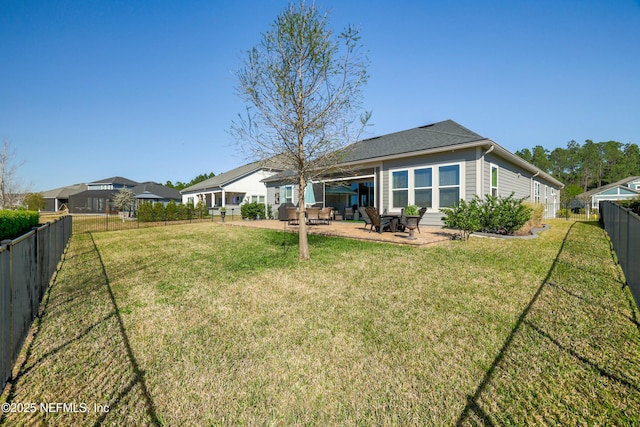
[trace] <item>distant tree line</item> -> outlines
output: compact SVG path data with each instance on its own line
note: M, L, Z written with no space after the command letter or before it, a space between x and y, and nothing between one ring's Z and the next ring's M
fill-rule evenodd
M185 188L189 187L198 183L214 177L215 173L212 172L208 174L201 174L197 176L190 181L185 183L178 181L174 184L169 180L165 183L165 186L173 188L179 191Z
M574 196L594 188L621 180L628 177L640 175L640 149L637 144L630 143L624 144L616 141L596 142L588 140L582 145L573 140L568 142L566 148L559 147L551 151L539 145L530 150L526 148L515 152L515 154L555 177L566 185L564 192L566 196Z

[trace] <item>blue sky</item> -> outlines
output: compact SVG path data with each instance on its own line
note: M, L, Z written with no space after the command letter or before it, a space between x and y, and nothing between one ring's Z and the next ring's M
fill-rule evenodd
M245 107L235 92L234 72L241 64L245 52L258 43L279 12L286 7L287 1L146 1L124 0L96 1L0 0L0 137L10 142L22 164L17 175L36 192L117 175L138 181L188 181L200 173L220 173L245 163L229 130L232 121ZM552 149L573 139L581 143L586 139L640 144L640 0L408 1L316 1L318 7L331 10L331 23L338 31L350 23L359 27L370 62L370 80L364 91L364 107L373 114L367 138L450 119L514 151L539 145Z

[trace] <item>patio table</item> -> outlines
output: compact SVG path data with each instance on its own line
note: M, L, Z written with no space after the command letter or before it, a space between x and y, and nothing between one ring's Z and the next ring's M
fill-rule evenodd
M391 220L390 231L395 233L397 231L400 218L400 214L386 213L388 214L381 214L380 217L383 218L388 218Z

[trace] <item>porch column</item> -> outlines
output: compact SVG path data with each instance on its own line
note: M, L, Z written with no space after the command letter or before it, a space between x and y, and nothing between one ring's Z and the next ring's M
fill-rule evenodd
M223 188L221 192L222 196L221 205L223 207L225 207L226 203L226 196L225 191Z

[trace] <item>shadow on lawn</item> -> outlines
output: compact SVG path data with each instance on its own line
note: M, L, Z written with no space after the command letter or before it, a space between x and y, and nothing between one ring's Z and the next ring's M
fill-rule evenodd
M34 327L34 332L21 357L16 375L10 380L5 402L12 404L36 403L38 410L27 412L2 413L0 425L91 425L98 426L106 424L161 426L152 397L148 391L143 372L140 368L132 349L102 258L90 232L88 237L77 238L64 261L70 264L63 275L57 277L47 292ZM65 408L55 407L51 411L42 407L51 403L72 405Z
M602 275L571 264L572 250L582 255L586 254L580 232L574 230L576 223L570 226L546 277L520 315L511 332L460 415L455 425L496 425L538 423L547 424L614 423L633 424L640 421L636 410L640 402L640 362L637 357L639 350L635 343L640 342L640 325L637 319L637 310L628 292L616 293L620 288L620 278L604 280ZM602 288L615 296L616 300L606 301L600 299ZM557 272L560 262L563 269L569 267L572 274ZM607 263L607 253L592 261ZM611 332L603 321L611 321ZM596 396L607 396L601 402Z

